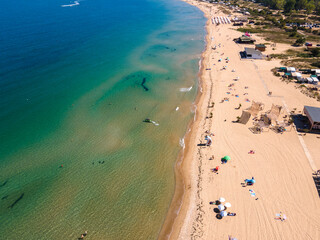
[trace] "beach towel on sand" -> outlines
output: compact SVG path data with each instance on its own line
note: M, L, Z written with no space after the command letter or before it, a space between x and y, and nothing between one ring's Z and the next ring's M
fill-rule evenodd
M257 196L256 195L256 193L251 189L249 189L250 195L253 197Z

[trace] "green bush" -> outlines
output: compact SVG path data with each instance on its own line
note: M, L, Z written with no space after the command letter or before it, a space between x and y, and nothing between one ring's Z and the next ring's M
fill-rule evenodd
M315 57L320 57L320 48L313 48L311 51L312 56Z
M295 41L294 45L299 46L303 45L305 42L306 41L304 37L300 37Z

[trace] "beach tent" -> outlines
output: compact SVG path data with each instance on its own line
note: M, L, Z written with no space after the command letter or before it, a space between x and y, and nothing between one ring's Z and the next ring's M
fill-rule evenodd
M293 67L287 67L286 71L289 72L296 72L296 69Z
M253 116L257 116L259 112L260 111L264 109L264 104L260 102L258 102L252 101L252 105L248 108L246 110L250 112Z
M302 78L302 74L298 72L294 72L290 75L293 75L291 76L297 79L297 80L301 80Z
M314 84L318 84L319 82L319 81L317 77L312 77L313 83Z
M239 123L246 124L247 124L251 116L251 113L248 111L244 110L243 109L242 114L239 120Z
M320 69L311 69L311 73L316 75L319 74L320 74Z
M232 160L231 159L231 157L227 155L222 158L222 159L226 161Z
M278 105L275 105L273 103L271 109L266 113L270 114L268 113L274 114L278 117L280 114L282 110L282 106Z
M311 84L312 82L313 84L313 79L309 77L305 79L307 80L307 82Z
M286 72L283 77L290 77L292 75L290 74L292 73Z
M278 105L271 104L273 105L272 106L270 110L262 116L263 121L266 125L275 124L282 110L282 106Z
M277 118L273 115L269 114L264 114L263 116L262 114L262 119L264 124L267 126L271 125L273 120L274 122L276 119Z
M258 102L252 101L252 105L248 108L245 110L243 110L242 114L239 120L239 122L243 124L247 124L247 123L252 115L254 117L258 115L259 111L263 110L264 108L264 104L260 102Z

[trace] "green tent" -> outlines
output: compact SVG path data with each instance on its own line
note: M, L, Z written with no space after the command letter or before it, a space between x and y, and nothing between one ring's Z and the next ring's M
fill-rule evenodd
M231 160L230 156L225 156L224 155L223 160L227 161Z

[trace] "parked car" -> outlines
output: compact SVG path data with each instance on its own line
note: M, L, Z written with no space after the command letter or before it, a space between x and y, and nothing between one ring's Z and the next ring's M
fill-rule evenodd
M312 43L310 43L306 42L305 45L306 46L311 47L312 45Z

